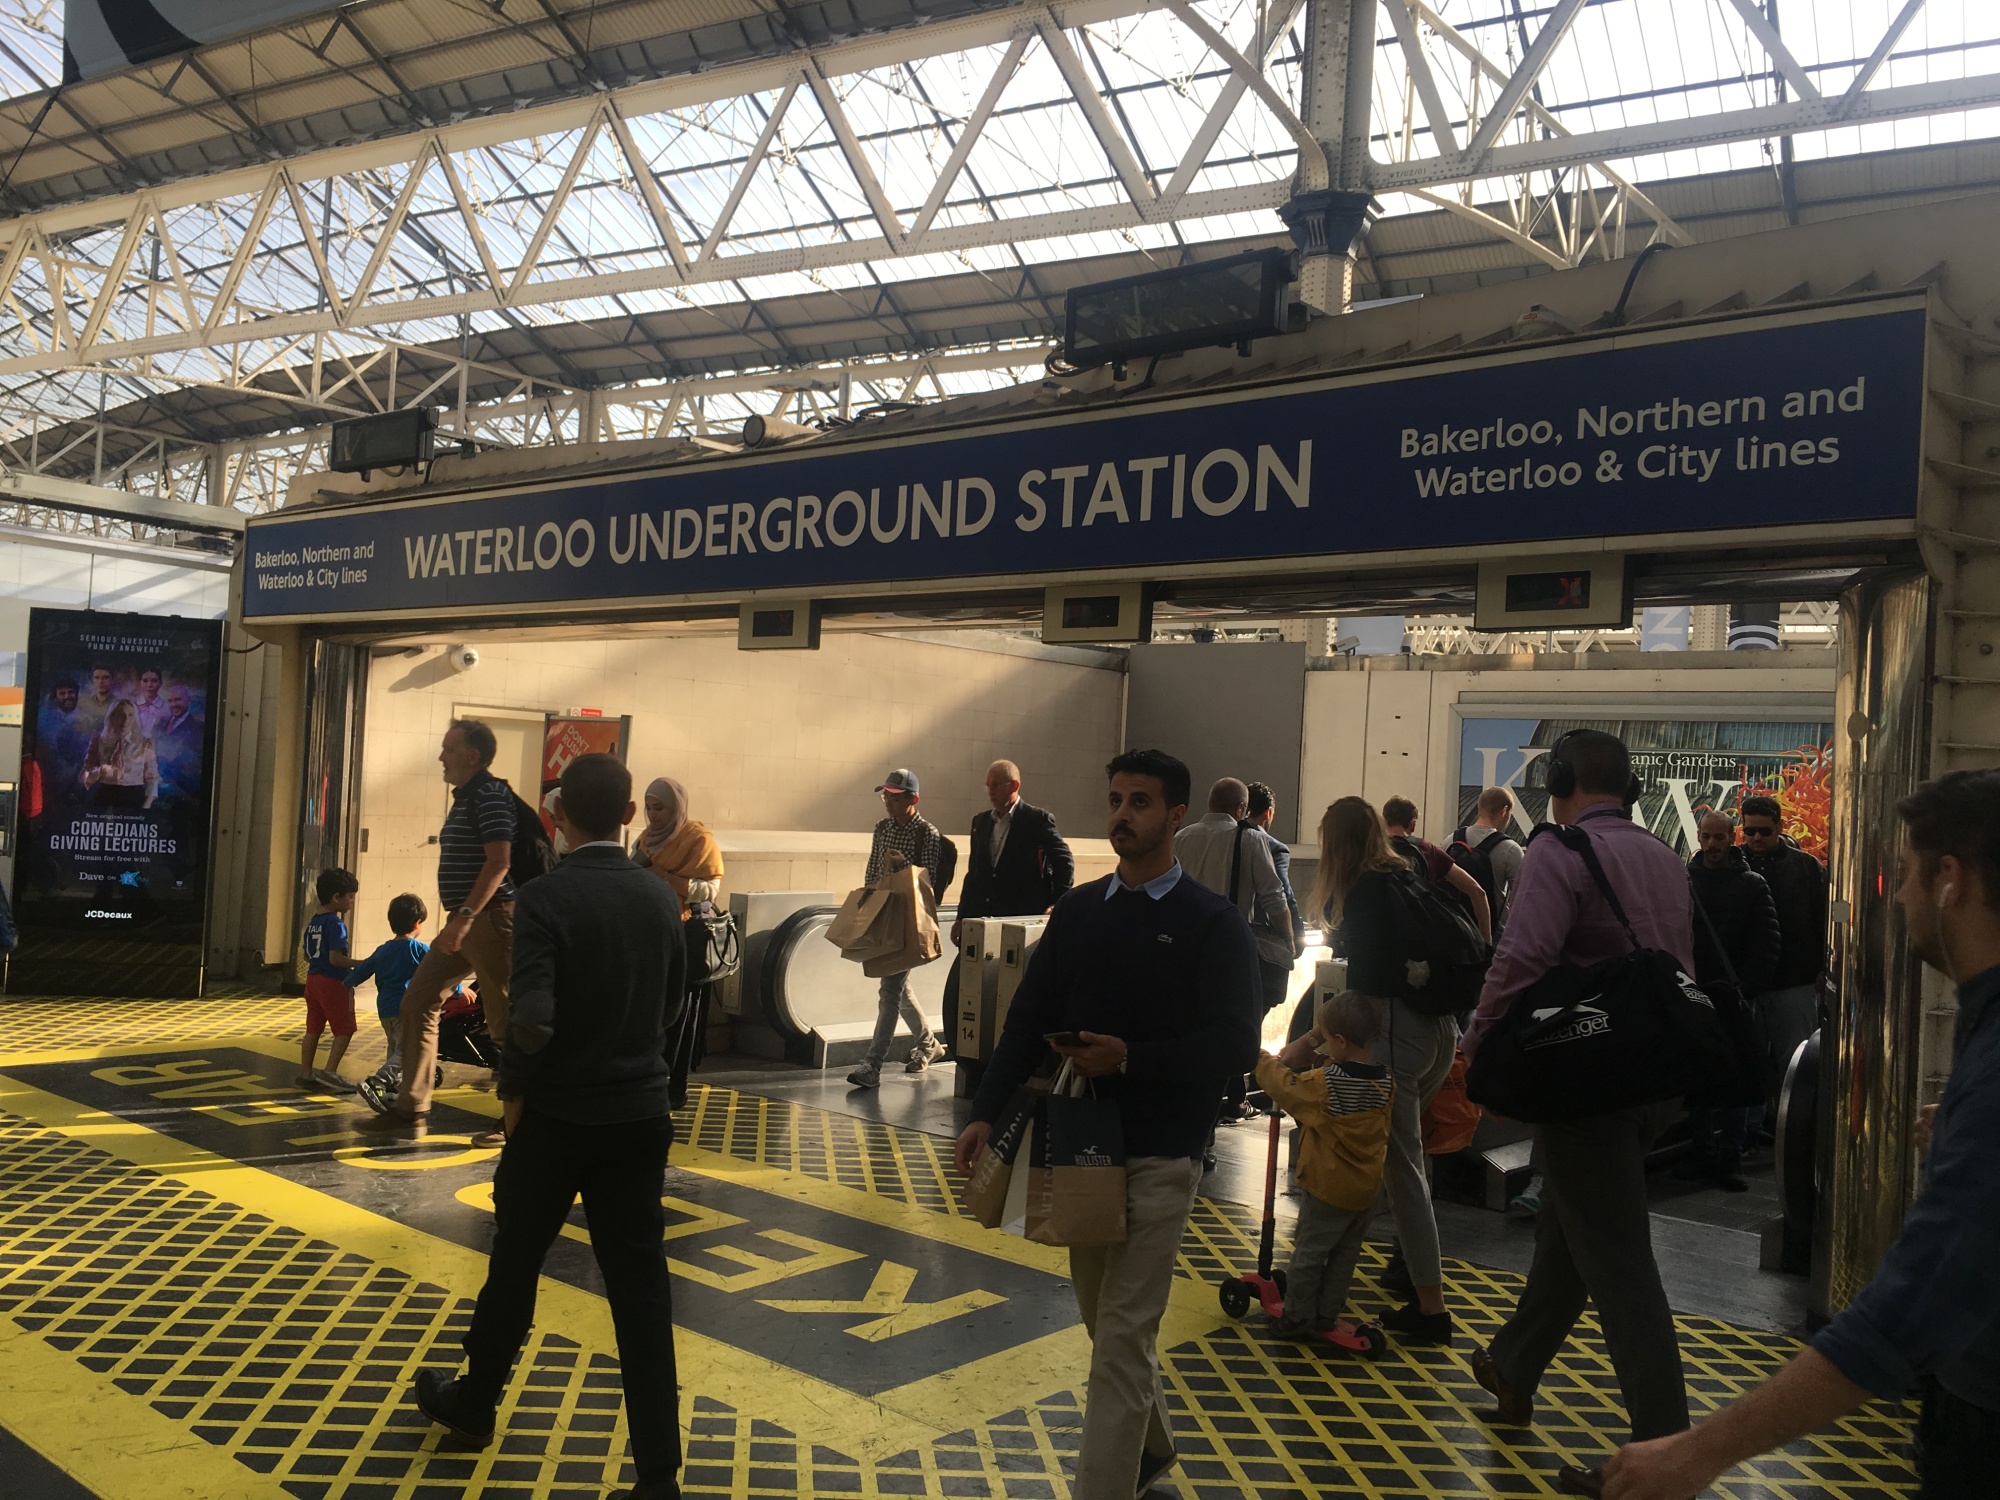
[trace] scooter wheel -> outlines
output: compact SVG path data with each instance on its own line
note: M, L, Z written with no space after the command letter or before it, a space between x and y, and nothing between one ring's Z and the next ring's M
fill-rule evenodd
M1271 1281L1275 1286L1281 1298L1288 1294L1288 1281L1286 1272L1281 1268L1275 1268L1271 1273Z
M1379 1360L1387 1354L1390 1346L1386 1333L1380 1326L1373 1324L1362 1324L1358 1329L1365 1343L1364 1356L1371 1360Z
M1220 1304L1225 1315L1233 1319L1240 1319L1248 1313L1253 1298L1250 1285L1238 1277L1229 1277L1219 1283L1218 1291Z

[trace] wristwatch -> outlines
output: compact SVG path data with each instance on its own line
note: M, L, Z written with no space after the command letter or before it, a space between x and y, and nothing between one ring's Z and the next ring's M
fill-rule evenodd
M472 908L463 905L455 909L453 916L458 917L462 916L468 919L474 919L479 913Z

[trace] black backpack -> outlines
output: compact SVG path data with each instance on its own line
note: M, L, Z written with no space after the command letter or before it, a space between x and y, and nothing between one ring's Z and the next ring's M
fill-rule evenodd
M938 830L937 837L941 845L938 856L937 886L932 895L941 903L945 894L955 877L958 863L958 852L954 841Z
M510 863L509 878L517 893L527 882L553 871L558 861L553 844L544 827L539 811L508 786L514 804L516 827Z
M1482 938L1459 893L1413 872L1389 876L1389 900L1395 928L1394 945L1404 962L1404 975L1394 995L1422 1014L1435 1016L1458 1015L1476 1006L1492 955L1491 946Z
M1498 887L1498 877L1492 861L1492 846L1495 839L1505 838L1506 834L1495 831L1493 835L1475 846L1468 841L1468 827L1462 826L1453 832L1446 850L1453 862L1472 876L1486 894L1492 923L1497 934L1503 911L1502 901Z

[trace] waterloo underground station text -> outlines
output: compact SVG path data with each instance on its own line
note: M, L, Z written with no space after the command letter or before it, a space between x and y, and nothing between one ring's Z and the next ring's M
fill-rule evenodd
M1278 500L1305 511L1311 500L1313 439L1299 439L1292 455L1269 444L1251 445L1248 453L1224 446L1201 454L1170 454L1029 469L1018 474L1006 499L993 481L977 475L835 491L828 499L812 494L616 512L604 518L602 546L612 565L765 554L977 536L997 523L1024 533L1177 520L1192 515L1227 517L1245 508L1264 513ZM597 557L601 537L596 520L580 517L503 527L457 528L403 537L405 575L411 580L586 567Z

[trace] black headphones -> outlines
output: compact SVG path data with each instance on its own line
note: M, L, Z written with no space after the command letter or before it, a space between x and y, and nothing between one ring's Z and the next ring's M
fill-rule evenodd
M1574 795L1577 789L1577 775L1575 767L1564 755L1564 747L1571 738L1587 731L1573 728L1560 736L1545 761L1544 786L1552 799L1563 799ZM1625 804L1629 809L1639 801L1643 790L1636 775L1630 775L1624 795Z

